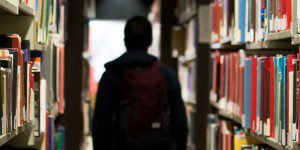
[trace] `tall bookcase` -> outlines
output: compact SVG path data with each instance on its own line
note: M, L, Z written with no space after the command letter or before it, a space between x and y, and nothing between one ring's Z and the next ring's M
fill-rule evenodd
M171 39L172 39L171 46L172 44L172 57L177 58L178 64L177 69L182 91L181 92L186 108L189 131L188 137L188 141L187 145L190 150L196 149L198 150L205 149L206 141L206 118L208 110L208 74L208 59L209 45L204 43L204 44L199 43L199 33L201 28L199 25L199 15L198 6L201 4L200 1L194 0L178 0L176 2L175 15L178 21L172 27Z
M18 70L25 69L27 72L23 74L28 76L28 78L24 77L24 83L17 83L24 87L19 90L29 94L23 96L26 103L26 110L22 111L28 115L25 122L15 124L11 132L1 133L0 140L0 146L8 148L24 148L47 149L64 149L64 127L60 125L61 116L64 114L64 107L65 103L64 96L64 44L66 40L66 26L65 17L67 10L67 0L0 0L0 19L2 20L0 24L0 34L7 39L11 34L19 35L19 39L28 41L28 55L24 56L27 63ZM1 46L1 50L12 48L13 47L5 47ZM1 45L5 42L0 40ZM17 75L23 78L22 74ZM2 108L4 101L2 99ZM3 92L8 94L8 91ZM16 99L17 103L20 100ZM16 118L21 117L16 115ZM4 127L3 122L1 127ZM28 90L26 86L30 87ZM22 40L22 46L24 43ZM19 53L24 53L25 51Z
M299 64L299 12L300 8L297 0L289 0L285 1L277 0L274 1L266 0L243 1L239 0L215 0L210 3L199 6L199 26L205 26L199 36L200 39L207 38L210 40L202 42L209 43L211 49L209 58L210 62L210 71L206 73L210 75L209 102L209 112L215 115L213 121L208 124L208 130L207 149L213 149L225 146L217 142L221 139L214 136L228 136L230 140L225 141L232 144L228 146L232 148L238 145L239 141L233 138L240 136L238 134L243 134L242 139L250 138L256 142L252 143L248 141L248 145L254 147L261 145L275 149L299 149L299 130L298 123L299 95L298 91L299 87L299 68L293 67ZM273 63L278 60L278 65ZM275 124L278 120L279 125ZM225 121L227 125L223 125Z

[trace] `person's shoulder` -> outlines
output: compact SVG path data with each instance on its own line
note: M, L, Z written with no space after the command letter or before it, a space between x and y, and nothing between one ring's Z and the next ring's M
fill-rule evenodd
M117 79L115 78L117 78L116 74L112 71L108 69L102 74L101 80L103 80L101 81L108 83L106 82L111 83L115 83Z
M175 70L169 66L165 64L161 63L160 68L160 69L162 73L163 74L167 77L173 76L171 77L177 76L177 74Z

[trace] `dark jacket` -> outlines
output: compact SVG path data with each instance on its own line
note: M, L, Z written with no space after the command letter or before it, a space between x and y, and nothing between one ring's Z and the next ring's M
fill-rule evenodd
M114 115L115 111L115 105L120 101L117 88L119 73L125 68L132 66L136 66L147 65L151 64L157 60L157 58L146 53L141 51L137 51L133 52L127 52L115 60L110 62L105 65L106 71L103 75L99 83L99 87L98 91L97 96L96 106L94 114L93 131L93 141L95 150L120 150L123 148L119 147L118 136L116 130L116 123ZM160 70L166 81L167 93L168 99L170 104L171 114L172 131L173 139L172 150L186 150L187 134L187 122L184 104L182 100L180 86L178 78L176 72L170 68L164 65L160 66Z

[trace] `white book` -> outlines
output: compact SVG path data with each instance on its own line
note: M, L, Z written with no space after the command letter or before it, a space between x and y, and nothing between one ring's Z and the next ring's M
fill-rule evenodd
M20 88L21 84L20 82L21 80L21 76L20 71L21 73L21 68L22 67L18 66L17 81L17 103L16 118L16 128L17 130L19 126L20 128L20 120L21 116L20 118L21 114L20 109L21 93L21 86Z
M30 116L29 120L34 122L33 123L34 125L35 116L35 112L34 114L35 110L34 108L35 108L34 104L35 98L34 90L32 89L30 89L30 108L29 106L30 110L30 114L29 112Z
M234 0L234 6L235 12L234 17L235 15L235 19L234 23L235 22L234 32L233 39L234 37L234 42L240 42L241 38L241 34L239 28L239 10L238 12L239 8L239 0Z
M8 129L7 125L8 126L7 120L8 116L7 111L7 92L5 91L7 88L7 84L6 79L7 81L6 75L3 75L3 90L4 90L3 94L4 92L3 97L3 102L4 100L3 107L3 119L4 117L2 124L3 122L2 130L4 135L5 134L8 132L6 130ZM1 71L5 69L1 68Z
M293 141L297 141L297 127L295 123L293 123L292 128L293 132L292 130L293 135L292 133L292 139Z
M270 119L268 117L267 122L267 132L266 136L270 136L271 127L269 126L271 126L270 123Z
M227 110L229 113L233 113L233 106L234 106L232 101L229 99L227 103Z
M258 41L259 37L259 33L260 23L261 16L260 18L260 7L261 9L260 4L260 0L255 0L256 3L255 4L256 10L255 8L256 12L255 10L255 17L256 15L255 20L256 18L255 25L256 29L255 34L256 32L255 37L255 41Z
M226 104L226 98L224 97L220 99L219 102L220 109L226 110L226 106L227 102Z
M263 134L263 122L261 121L259 121L259 134Z
M256 117L256 128L255 128L257 133L260 133L260 121L259 117Z
M41 79L40 84L40 122L41 120L40 125L40 131L42 132L46 132L46 97L47 99L46 95L47 97L46 88L47 86L46 81L45 79Z
M299 138L298 133L299 135L298 130L300 129L296 129L296 142L299 142Z
M286 130L284 129L282 129L281 137L282 135L281 139L283 139L281 141L282 145L286 145Z
M248 0L246 0L246 11L245 9L246 13L246 19L245 17L246 22L246 26L245 24L246 31L245 36L246 34L245 40L246 42L250 42L250 32L248 32L248 31L250 27L249 28L248 24L249 14L250 16L249 11L249 4Z
M27 120L25 121L29 121L30 115L29 117L30 113L29 111L30 107L30 100L31 102L30 97L31 93L30 92L31 88L30 90L30 65L28 62L27 67L27 71L28 69L27 76L27 103L26 118Z

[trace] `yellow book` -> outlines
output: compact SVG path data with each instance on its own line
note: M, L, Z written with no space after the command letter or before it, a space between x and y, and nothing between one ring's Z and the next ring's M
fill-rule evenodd
M238 132L234 135L234 150L241 150L242 146L245 145L256 145L262 143L258 141L250 136L248 136L244 133L246 132L240 131Z
M234 150L241 150L242 145L247 145L248 143L245 132L238 132L238 133L234 135Z

